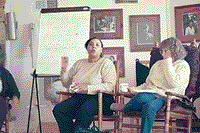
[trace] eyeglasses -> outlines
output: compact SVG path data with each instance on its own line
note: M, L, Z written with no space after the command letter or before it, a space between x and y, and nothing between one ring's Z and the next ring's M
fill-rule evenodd
M168 49L163 49L159 51L161 55L168 52Z

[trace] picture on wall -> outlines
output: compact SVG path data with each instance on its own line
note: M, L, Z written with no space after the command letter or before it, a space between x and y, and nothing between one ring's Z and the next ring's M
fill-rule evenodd
M118 59L120 63L119 70L119 76L121 77L125 77L125 71L124 56L124 47L104 47L102 53L104 58L108 58L109 59L115 64Z
M154 26L153 22L139 22L138 25L138 44L150 44L154 43L154 29L153 25Z
M197 13L195 12L191 13L189 13L183 14L183 23L182 21L183 25L183 33L185 36L188 35L193 35L198 34L198 28Z
M113 62L114 65L117 61L117 55L112 55L114 54L109 55L111 54L107 54L102 57L109 59Z
M200 22L200 12L199 7L200 9L200 4L193 4L195 5L191 5L179 6L175 7L175 29L176 37L183 43L188 43L195 39L197 40L195 41L200 41L200 26L199 28Z
M123 39L123 10L121 9L103 9L99 10L91 10L90 27L90 38L95 37L97 37L101 39Z
M104 17L100 17L95 19L94 22L95 20L94 27L94 33L115 33L116 31L116 18L113 16L106 16Z
M115 0L115 3L138 3L138 0Z
M129 22L130 42L130 51L132 52L149 51L150 51L158 41L159 44L160 40L160 15L130 15L129 18Z

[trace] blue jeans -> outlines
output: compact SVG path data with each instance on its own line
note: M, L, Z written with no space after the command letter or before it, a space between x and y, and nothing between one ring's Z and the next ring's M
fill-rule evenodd
M138 93L138 94L131 98L131 100L127 103L123 109L124 112L135 111L141 111L142 113L141 129L141 133L150 133L153 125L156 114L156 112L160 110L165 104L166 102L166 98L157 98L156 99L155 94L151 93Z

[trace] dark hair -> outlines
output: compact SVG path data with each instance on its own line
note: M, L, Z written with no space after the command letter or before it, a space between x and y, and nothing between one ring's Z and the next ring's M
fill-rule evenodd
M182 45L181 41L179 39L172 37L169 38L164 40L163 40L160 45L159 44L160 50L161 50L166 48L170 50L173 56L175 61L179 59L184 59L186 57L187 53L185 49Z
M90 41L94 39L98 39L101 43L101 47L103 48L103 43L99 38L95 37L94 37L92 38L91 38L88 40L87 41L85 44L85 48L87 49L87 47Z

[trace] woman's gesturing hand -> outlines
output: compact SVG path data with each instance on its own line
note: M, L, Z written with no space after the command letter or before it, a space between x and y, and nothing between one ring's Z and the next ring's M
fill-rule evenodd
M62 61L61 74L65 73L68 66L69 58L70 57L64 56L61 58Z

